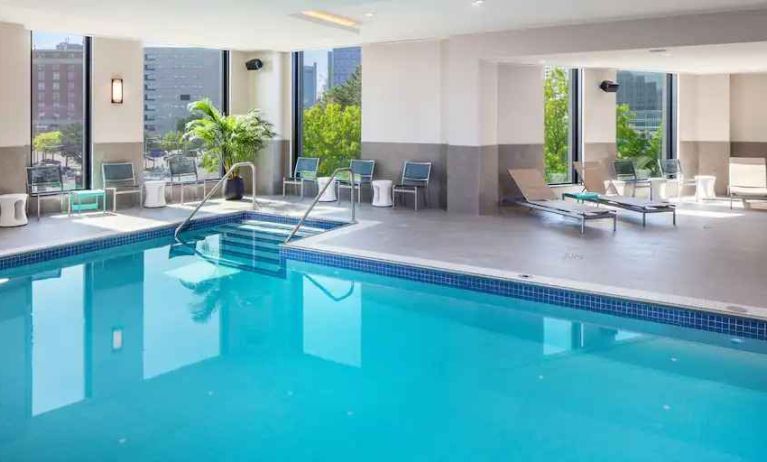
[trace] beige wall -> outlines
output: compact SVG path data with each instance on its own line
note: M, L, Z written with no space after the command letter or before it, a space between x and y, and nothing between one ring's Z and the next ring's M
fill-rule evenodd
M731 76L731 128L732 142L767 142L767 84L767 74L737 74Z
M715 75L687 75L683 74L678 77L679 95L679 106L678 113L679 121L678 132L680 141L730 141L730 76L725 74Z
M544 109L543 70L542 66L523 66L508 64L500 64L498 74L498 107L497 132L498 144L542 144L544 139Z
M30 64L31 55L30 32L19 25L0 23L0 63L2 63L0 78L0 139L0 146L21 146L30 144L30 130L31 107L29 103L30 93Z
M101 168L104 162L132 162L138 181L143 170L143 50L142 43L138 41L95 37L92 42L93 49L92 70L92 181L94 189L103 187ZM111 99L111 78L122 78L124 87L124 100L122 104L112 104ZM133 195L124 195L118 199L120 207L137 204L138 197Z
M137 142L143 142L143 49L141 41L121 40L97 37L92 40L92 126L94 143ZM111 100L111 78L122 78L124 87L124 103L114 105Z
M617 72L613 69L584 69L582 80L582 110L583 114L582 127L582 145L583 153L581 158L583 162L599 161L609 165L617 156L616 139L616 111L617 97L616 93L606 93L599 87L603 80L617 81Z
M443 143L441 90L442 74L442 46L440 41L416 41L410 42L364 45L362 51L362 70L363 74L362 97L363 116L362 121L362 142L431 143Z
M280 189L281 179L289 169L291 129L291 68L290 55L286 53L267 51L233 51L230 55L230 113L235 114L244 114L253 109L259 109L264 117L274 125L276 136L258 156L255 160L257 171L257 186L259 194L276 194ZM265 65L257 71L246 70L245 62L255 58L261 59ZM242 174L246 183L246 190L250 191L250 172L243 169Z
M0 193L10 193L23 192L25 188L25 168L28 164L30 156L31 131L30 122L31 115L30 92L30 72L31 66L30 33L20 25L0 23L0 94Z

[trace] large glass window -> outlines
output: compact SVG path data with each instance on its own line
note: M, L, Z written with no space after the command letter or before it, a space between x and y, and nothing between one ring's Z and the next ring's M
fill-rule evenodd
M78 35L32 32L32 165L59 165L62 169L66 189L81 189L87 187L87 158L88 149L86 137L87 115L87 38Z
M199 177L219 177L220 171L205 171L199 164L202 154L199 146L185 141L183 135L185 125L192 117L188 110L188 106L191 102L208 97L218 109L224 111L224 55L222 51L213 49L149 46L144 49L144 179L169 179L168 159L173 156L188 156L197 158Z
M337 167L348 167L350 159L360 158L361 151L361 49L356 47L306 51L298 53L295 61L297 74L295 93L296 102L300 102L297 113L296 136L300 140L296 154L304 156L320 158L320 174L328 175Z
M573 135L576 131L573 126L577 119L577 115L573 118L576 86L573 81L577 71L559 67L545 67L544 74L544 153L545 175L548 183L553 184L572 183L572 162L575 157Z
M619 88L617 95L617 132L616 137L618 158L633 160L640 176L649 176L657 173L658 161L666 150L666 122L668 114L667 82L669 77L665 73L638 72L621 70L617 74L617 81Z

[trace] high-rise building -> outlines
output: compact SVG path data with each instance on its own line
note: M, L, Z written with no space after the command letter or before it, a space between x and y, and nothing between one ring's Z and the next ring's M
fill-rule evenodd
M33 49L33 83L35 87L33 93L32 109L37 131L57 130L69 125L83 124L84 92L83 78L84 70L84 45L80 43L61 42L52 49Z
M317 93L317 65L315 61L312 65L304 65L303 68L302 82L303 88L303 107L306 108L313 106L317 101L318 96Z
M222 80L222 63L221 52L217 50L193 48L155 47L145 47L144 52L144 122L145 136L149 138L160 137L166 133L182 129L179 124L189 117L188 103L204 98L210 98L217 107L221 107L223 89Z
M617 95L617 105L627 104L635 116L630 123L633 128L651 135L655 133L661 126L663 122L663 93L665 74L645 72L619 71L617 75L617 80L620 85Z
M328 79L330 87L341 85L346 82L361 64L361 47L348 47L346 48L334 48L328 54Z

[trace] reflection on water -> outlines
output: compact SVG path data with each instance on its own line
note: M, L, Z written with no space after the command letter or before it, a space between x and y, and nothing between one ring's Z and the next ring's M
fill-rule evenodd
M221 459L256 453L278 459L400 459L417 454L416 459L625 460L668 454L668 461L713 454L746 459L767 449L767 444L751 430L767 422L767 366L761 342L747 342L734 349L720 336L531 303L302 264L293 264L284 277L273 277L210 264L190 255L168 256L168 247L158 247L29 274L2 274L8 280L0 286L0 460L65 458L110 460L118 453L127 460L141 460L149 454L162 458ZM548 443L551 431L558 435L557 444Z

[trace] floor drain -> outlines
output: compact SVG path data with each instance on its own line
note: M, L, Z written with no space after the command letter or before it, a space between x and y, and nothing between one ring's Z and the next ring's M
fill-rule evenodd
M523 279L531 279L532 277L531 275L527 274L519 274L519 277Z

